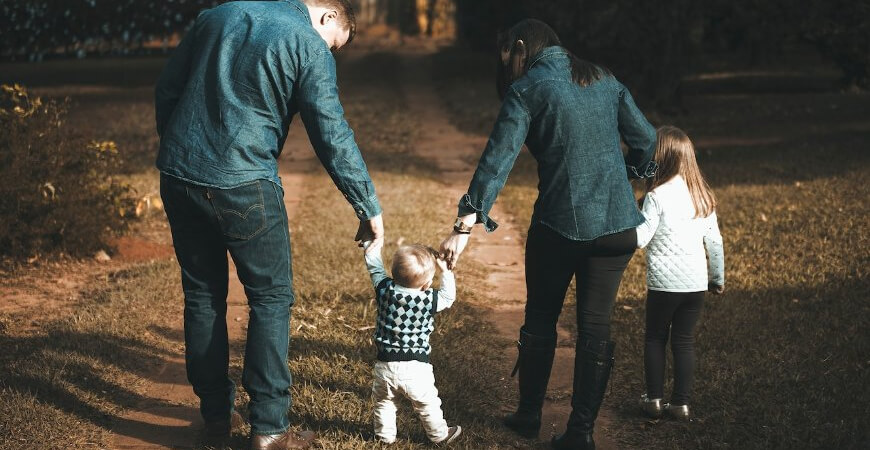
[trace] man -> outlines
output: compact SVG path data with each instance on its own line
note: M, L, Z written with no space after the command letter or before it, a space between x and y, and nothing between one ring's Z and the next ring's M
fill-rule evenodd
M316 153L341 192L353 207L360 223L356 239L383 241L383 226L378 198L338 99L333 52L353 40L356 20L348 0L282 0L273 2L230 2L201 13L166 65L156 87L156 122L161 144L156 166L161 170L161 191L181 271L185 302L184 318L187 376L201 402L200 408L209 441L226 439L230 433L235 387L228 375L228 350L226 320L228 272L226 252L231 254L249 301L250 312L242 383L250 397L251 449L309 448L315 433L288 431L291 377L287 364L290 311L294 301L288 223L276 164L293 116L299 112Z

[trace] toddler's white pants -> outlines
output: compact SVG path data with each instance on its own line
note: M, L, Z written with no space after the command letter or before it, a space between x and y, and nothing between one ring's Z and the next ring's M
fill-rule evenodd
M402 395L409 399L420 418L429 439L433 442L440 442L448 436L448 425L444 418L431 364L418 361L403 361L389 362L377 361L374 366L373 373L374 378L372 390L374 402L374 420L375 434L381 442L391 443L395 441L397 432L396 421L397 408L394 400L397 395Z

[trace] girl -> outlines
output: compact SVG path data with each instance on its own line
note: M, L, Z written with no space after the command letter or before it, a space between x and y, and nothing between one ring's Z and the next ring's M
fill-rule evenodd
M637 228L638 248L646 247L648 297L647 302L644 364L645 368L646 394L641 397L641 408L649 417L658 418L664 411L679 419L688 420L690 416L688 407L693 379L694 351L694 329L702 308L705 289L717 294L724 292L724 259L722 239L717 223L715 197L703 178L696 161L693 144L681 129L665 125L657 130L656 160L659 166L656 175L648 180L647 193L641 211L647 221ZM674 364L674 387L670 403L662 404L665 366L665 347L670 333ZM710 258L705 258L705 246ZM708 284L708 265L710 280Z

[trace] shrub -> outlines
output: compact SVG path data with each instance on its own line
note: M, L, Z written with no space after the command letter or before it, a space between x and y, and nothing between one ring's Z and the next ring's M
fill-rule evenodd
M45 253L66 253L72 255L82 255L105 247L109 236L125 227L124 213L130 202L130 188L111 175L120 162L115 142L90 140L69 132L63 126L69 102L44 101L31 95L21 86L1 85L0 90L0 255L19 259Z

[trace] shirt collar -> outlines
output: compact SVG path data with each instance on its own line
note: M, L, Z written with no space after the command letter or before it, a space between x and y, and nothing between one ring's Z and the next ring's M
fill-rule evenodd
M560 46L551 46L543 49L534 57L529 65L529 68L533 67L536 64L543 59L546 58L558 55L567 55L567 50Z
M310 13L308 9L305 4L298 0L282 0L284 1L297 9L307 18L310 23L311 19Z

